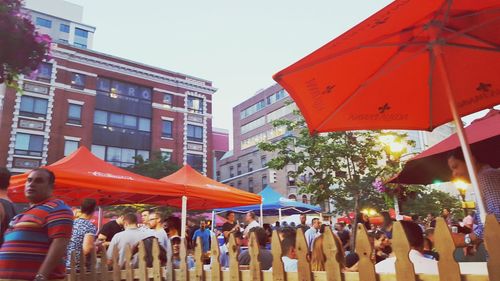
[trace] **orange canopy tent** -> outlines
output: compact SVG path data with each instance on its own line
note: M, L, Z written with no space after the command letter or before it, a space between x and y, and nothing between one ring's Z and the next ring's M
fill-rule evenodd
M160 181L177 186L184 186L184 194L187 198L188 202L188 209L205 209L224 208L257 204L261 204L261 196L259 195L243 191L239 189L220 183L201 174L187 164L186 166L174 173L159 180ZM169 204L177 206L181 204L181 198L167 201Z
M76 206L80 204L83 198L95 198L99 205L125 204L132 203L157 204L163 204L174 198L180 198L184 193L184 188L183 186L165 182L138 175L114 166L102 160L95 156L85 147L80 147L77 151L66 157L50 165L43 167L55 173L56 177L54 192L55 196L63 200L69 205ZM8 192L9 197L15 202L27 202L24 193L24 188L28 173L12 176Z

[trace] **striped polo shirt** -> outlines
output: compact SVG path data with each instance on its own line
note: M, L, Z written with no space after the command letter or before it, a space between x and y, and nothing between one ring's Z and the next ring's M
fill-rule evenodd
M5 240L0 249L0 279L33 280L44 260L46 256L53 239L60 238L71 238L73 219L73 214L71 210L62 200L51 198L40 203L32 205L29 209L13 218L8 229L5 233ZM59 263L49 277L49 279L63 279L65 276L65 267L64 258L61 258Z

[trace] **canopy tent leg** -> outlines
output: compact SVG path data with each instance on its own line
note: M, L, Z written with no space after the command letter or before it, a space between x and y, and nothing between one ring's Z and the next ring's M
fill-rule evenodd
M445 86L445 90L447 95L450 108L457 130L457 133L464 156L465 161L470 179L476 198L477 204L480 214L480 219L483 224L485 222L486 214L486 210L484 204L483 198L481 191L479 187L478 181L475 169L475 164L471 155L472 155L465 131L464 132L462 121L458 113L455 101L453 97L452 92L451 86L449 82L449 78L443 60L442 53L440 47L436 47L433 49L437 52L435 54L437 66L439 70Z
M279 207L278 212L279 220L278 220L281 224L282 218L282 209L280 208Z
M212 213L212 222L211 229L213 233L216 227L215 214L215 210L213 210Z
M264 220L263 215L263 205L261 202L260 207L260 226L263 227L263 218Z
M182 201L181 220L181 238L184 239L186 234L187 216L187 198L186 196L182 196Z
M102 226L103 216L103 211L101 206L99 206L98 209L98 218L97 227L99 228L96 228L100 231Z

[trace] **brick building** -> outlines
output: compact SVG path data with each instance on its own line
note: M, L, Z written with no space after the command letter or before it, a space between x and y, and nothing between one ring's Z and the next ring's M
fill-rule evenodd
M24 92L16 93L12 88L0 88L0 135L0 165L19 173L39 166L53 163L81 146L86 146L96 155L109 162L122 167L132 165L136 156L148 158L153 151L160 151L178 165L188 164L208 175L213 173L211 138L212 130L212 96L216 90L210 81L150 66L105 54L64 44L53 44L51 52L53 59L40 65L38 73L35 77L22 77L18 83Z

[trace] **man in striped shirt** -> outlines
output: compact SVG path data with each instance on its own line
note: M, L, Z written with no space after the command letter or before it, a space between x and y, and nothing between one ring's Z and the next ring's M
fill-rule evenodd
M0 249L0 280L8 279L19 280L62 280L65 276L65 266L64 259L68 243L71 237L73 212L63 201L52 197L55 179L54 173L46 169L38 168L29 173L25 188L25 195L31 204L30 208L13 218L5 234L4 243Z

